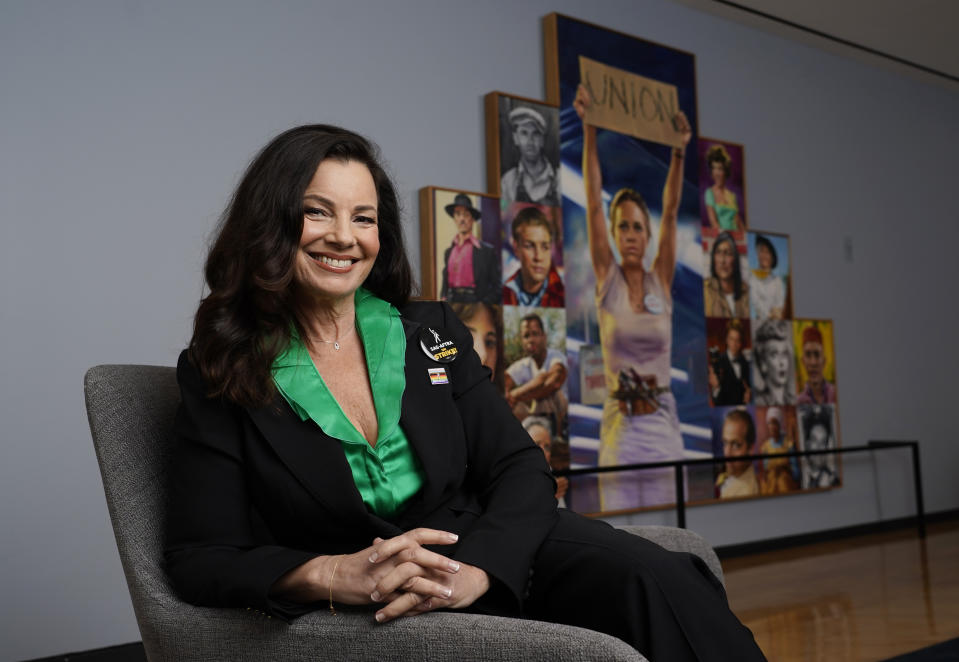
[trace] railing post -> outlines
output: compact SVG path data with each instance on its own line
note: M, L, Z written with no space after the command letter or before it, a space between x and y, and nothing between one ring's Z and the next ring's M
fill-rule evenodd
M684 464L674 464L676 493L677 527L686 529L686 522L685 501L684 497L685 493L684 478L685 480Z
M918 442L911 442L910 446L911 450L916 501L917 523L918 535L923 540L926 536L926 531L924 507L920 464L919 459L919 455Z
M891 448L907 446L910 448L912 464L915 496L916 504L916 515L917 533L920 539L926 538L926 527L920 463L919 458L919 446L918 441L899 441L869 440L868 445L871 449L882 448Z

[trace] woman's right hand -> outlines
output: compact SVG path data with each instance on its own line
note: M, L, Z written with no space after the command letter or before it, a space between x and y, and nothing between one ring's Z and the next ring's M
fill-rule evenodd
M580 82L577 89L576 95L573 101L573 107L581 121L585 121L585 115L587 110L592 104L592 99L586 87Z

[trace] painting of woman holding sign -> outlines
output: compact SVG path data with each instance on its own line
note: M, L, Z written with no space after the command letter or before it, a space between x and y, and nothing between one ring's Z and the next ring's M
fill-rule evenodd
M688 53L554 13L544 21L547 52L556 54L547 61L547 100L559 107L565 300L567 319L570 463L585 467L712 456L705 325L703 310L703 259L700 210L695 57ZM582 512L626 511L665 505L675 501L674 471L668 468L657 477L656 470L620 471L573 477L568 495L569 507ZM711 499L714 491L712 470L689 467L685 472L688 500ZM641 226L645 257L638 261L614 226L634 211ZM620 274L626 315L610 314L613 274ZM656 411L642 415L643 405L625 395L632 390L656 402ZM662 294L646 303L645 289L655 285ZM630 280L642 264L642 287ZM625 188L640 194L632 199L615 194ZM592 252L593 236L609 251ZM621 391L619 380L621 368L625 384Z
M583 124L583 178L586 200L587 234L596 287L595 296L607 391L600 427L599 466L683 459L684 449L675 399L670 389L672 326L672 285L677 258L676 229L682 190L685 152L693 133L689 122L681 110L671 120L679 139L679 144L673 147L664 186L657 252L649 270L643 265L647 249L653 241L650 213L644 197L633 188L621 188L612 197L607 218L603 208L603 188L596 127L589 122L589 111L594 102L588 88L580 83L572 105ZM601 508L604 512L670 503L674 500L674 471L668 468L631 473L624 472L601 474L599 482Z

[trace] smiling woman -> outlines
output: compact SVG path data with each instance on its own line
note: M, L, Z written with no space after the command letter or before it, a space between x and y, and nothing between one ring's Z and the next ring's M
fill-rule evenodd
M475 337L443 302L409 302L411 283L393 190L366 139L339 128L318 125L295 128L279 136L254 159L226 213L206 264L210 295L199 305L191 347L181 355L177 371L183 400L175 423L178 440L171 465L165 558L171 581L184 599L199 605L250 607L289 620L327 605L334 614L337 604L366 606L377 623L441 609L467 609L585 626L621 637L652 659L762 659L749 633L729 611L719 582L697 558L669 552L646 540L556 508L556 484L544 458L497 391L473 346ZM475 333L490 334L473 319Z
M252 406L269 404L275 392L270 377L270 364L288 343L299 321L295 313L303 288L290 286L297 274L308 275L301 243L308 235L306 210L319 209L321 200L306 197L308 193L323 196L315 187L321 163L328 161L329 173L364 170L374 189L361 204L367 213L357 216L374 219L378 250L366 265L365 287L396 307L408 302L412 286L412 273L405 255L396 192L368 142L351 132L324 124L293 129L278 136L252 161L222 217L204 269L210 292L198 307L189 353L212 393ZM310 268L321 269L312 259ZM327 203L321 213L332 211ZM365 209L372 203L374 214Z

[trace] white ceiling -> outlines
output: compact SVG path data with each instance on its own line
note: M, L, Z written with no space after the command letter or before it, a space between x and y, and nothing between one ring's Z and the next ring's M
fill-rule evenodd
M685 4L785 36L947 86L959 89L959 0L678 0Z

